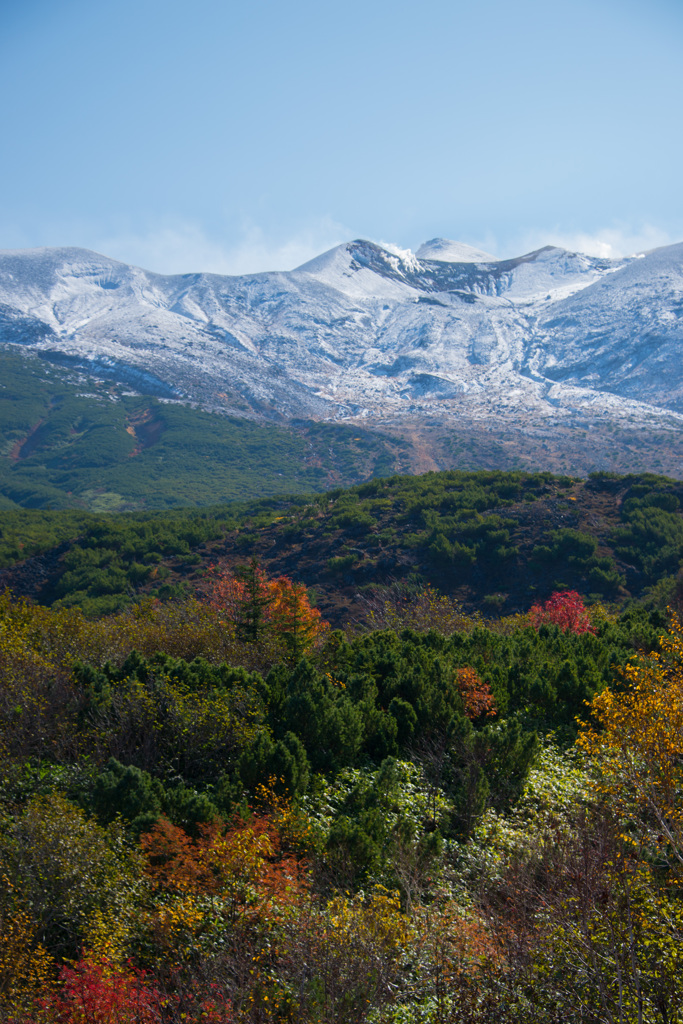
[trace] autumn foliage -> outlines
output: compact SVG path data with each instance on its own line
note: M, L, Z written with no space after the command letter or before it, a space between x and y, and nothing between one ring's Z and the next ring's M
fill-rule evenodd
M161 1024L163 1001L160 991L148 981L144 972L129 965L123 968L109 963L105 960L84 959L72 966L63 966L60 972L60 985L56 992L34 1008L40 1020L57 1021L61 1024Z
M163 992L146 971L135 967L131 962L121 965L103 958L85 957L72 965L64 965L60 970L57 985L46 995L35 1000L30 1010L30 1016L15 1019L11 1024L169 1024L176 1021L185 1021L190 1024L233 1024L234 1018L230 1001L219 997L218 993L199 993L189 1000L176 993Z
M596 632L582 598L576 591L567 590L555 592L544 604L534 604L531 608L529 613L532 625L537 628L545 624L558 626L563 630L578 634Z
M462 698L466 716L473 720L483 715L494 716L497 712L495 700L488 683L482 680L474 669L470 667L464 667L457 670L456 677L456 684Z
M266 638L281 646L288 660L294 662L316 647L329 629L329 624L322 620L319 610L312 607L305 585L293 582L288 576L280 576L270 579L255 560L247 566L242 566L235 572L224 570L218 572L211 589L210 604L221 613L240 639L252 642Z
M564 591L497 631L429 591L384 609L383 629L330 634L301 586L284 577L270 580L255 562L237 572L217 571L210 599L171 606L152 601L98 623L6 599L0 603L0 1024L474 1024L560 1024L578 1001L586 1024L613 1021L648 1024L682 1019L683 909L679 896L683 869L683 634L676 621L664 638L643 612L629 634L629 620L600 619L600 639L578 595ZM589 701L591 717L573 751L577 717ZM634 658L635 637L648 639L649 647ZM593 1015L596 992L606 1011Z
M670 634L662 638L660 651L652 652L649 657L634 660L622 669L622 686L603 690L589 704L592 721L585 724L577 742L595 761L600 768L602 784L611 801L633 814L634 806L658 835L676 861L683 865L683 686L683 627L674 615Z
M159 890L174 895L205 895L220 896L224 915L233 920L248 911L253 914L264 915L283 909L306 890L306 876L304 867L296 857L283 851L281 836L272 818L259 812L247 822L240 820L228 827L219 822L201 826L199 838L193 840L181 829L163 818L147 833L141 837L141 847L146 856L146 873Z

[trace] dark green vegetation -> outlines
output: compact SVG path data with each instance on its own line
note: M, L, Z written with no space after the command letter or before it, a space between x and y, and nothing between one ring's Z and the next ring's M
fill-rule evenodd
M465 837L486 807L507 810L519 797L540 736L551 732L564 744L573 741L586 701L614 681L615 666L625 663L636 649L653 649L666 619L639 609L600 623L597 634L562 632L556 625L532 629L521 624L504 634L477 624L455 633L378 630L348 640L341 631L331 633L322 648L294 666L269 665L256 640L246 655L265 666L259 671L215 663L210 649L191 661L161 653L145 657L134 650L117 665L76 660L69 678L54 688L55 665L48 668L68 632L78 631L80 619L64 612L47 612L31 624L31 615L4 602L2 655L7 687L23 684L11 674L17 663L8 643L13 636L48 659L43 668L32 666L32 686L44 687L51 714L39 725L31 720L38 706L27 696L14 731L3 729L5 750L18 757L39 750L68 794L106 824L119 815L138 832L163 814L190 831L219 814L228 817L246 797L271 778L292 795L316 794L316 775L332 778L344 769L378 768L392 758L414 759L431 783L448 796L450 810L437 826L442 837ZM377 849L371 872L396 885L381 849L382 817L368 816L362 829L350 817L364 806L358 795L337 809L362 848ZM481 692L492 694L495 712L473 715L457 683L459 669L474 670ZM154 643L133 618L128 619L126 643ZM95 628L98 638L117 632L116 621L102 620ZM85 761L71 779L65 768L76 750ZM193 647L196 625L188 616L185 623L187 649ZM19 785L41 790L44 783L27 775ZM85 630L82 643L94 650L93 633ZM357 876L369 874L371 865L354 865ZM158 619L157 641L164 644L163 620ZM331 842L342 843L339 822Z
M366 614L378 588L413 591L428 584L460 601L466 610L496 615L526 611L534 600L544 600L556 589L571 588L590 600L620 606L635 598L662 608L678 600L678 578L683 562L683 483L647 474L623 477L599 473L584 481L544 474L451 471L414 477L389 477L314 497L278 498L201 510L96 515L82 512L8 511L3 514L0 542L0 582L43 603L77 604L90 614L113 612L148 594L167 599L201 589L208 567L221 561L233 566L255 555L271 575L286 574L314 589L323 614L335 624Z
M187 405L132 394L120 385L96 380L0 349L0 507L77 508L99 511L197 506L284 493L309 493L406 468L405 444L361 429L305 422L287 428L201 412Z

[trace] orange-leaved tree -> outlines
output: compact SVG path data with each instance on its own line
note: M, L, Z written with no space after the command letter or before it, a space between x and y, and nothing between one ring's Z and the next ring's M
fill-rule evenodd
M220 907L220 915L232 921L245 916L250 919L266 919L284 913L307 889L307 876L303 862L284 849L280 832L284 822L278 821L275 815L256 811L248 822L238 820L226 829L220 822L200 826L200 836L195 841L163 817L141 838L141 845L147 859L147 873L159 892L180 897L209 895L214 897L213 908Z
M234 572L225 569L217 573L210 595L211 605L222 612L235 630L238 638L247 642L274 641L282 650L286 659L293 663L316 647L329 629L329 624L323 620L318 609L312 607L305 586L283 575L270 579L253 558L249 565L237 567Z
M480 678L478 674L473 668L466 666L457 670L455 682L463 701L466 716L473 720L478 718L482 715L493 716L497 715L497 708L493 694L488 683Z

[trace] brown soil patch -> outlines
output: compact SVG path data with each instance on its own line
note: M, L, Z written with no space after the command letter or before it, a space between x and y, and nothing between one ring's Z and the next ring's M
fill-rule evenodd
M148 407L140 413L130 417L126 430L137 442L136 446L130 453L129 457L134 457L138 455L145 449L157 443L167 427L160 415Z
M39 439L35 438L34 444L30 443L40 428L45 422L45 418L41 418L28 432L24 437L15 443L8 456L11 462L16 462L31 455L39 443Z

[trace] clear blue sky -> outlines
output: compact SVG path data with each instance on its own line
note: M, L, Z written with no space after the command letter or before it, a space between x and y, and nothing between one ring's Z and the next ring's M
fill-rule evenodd
M244 1L188 0L4 0L0 13L0 81L3 154L0 163L0 248L46 245L83 245L153 270L241 272L292 267L337 242L361 236L413 248L434 235L458 239L507 257L551 241L610 254L683 240L683 0L446 0Z

